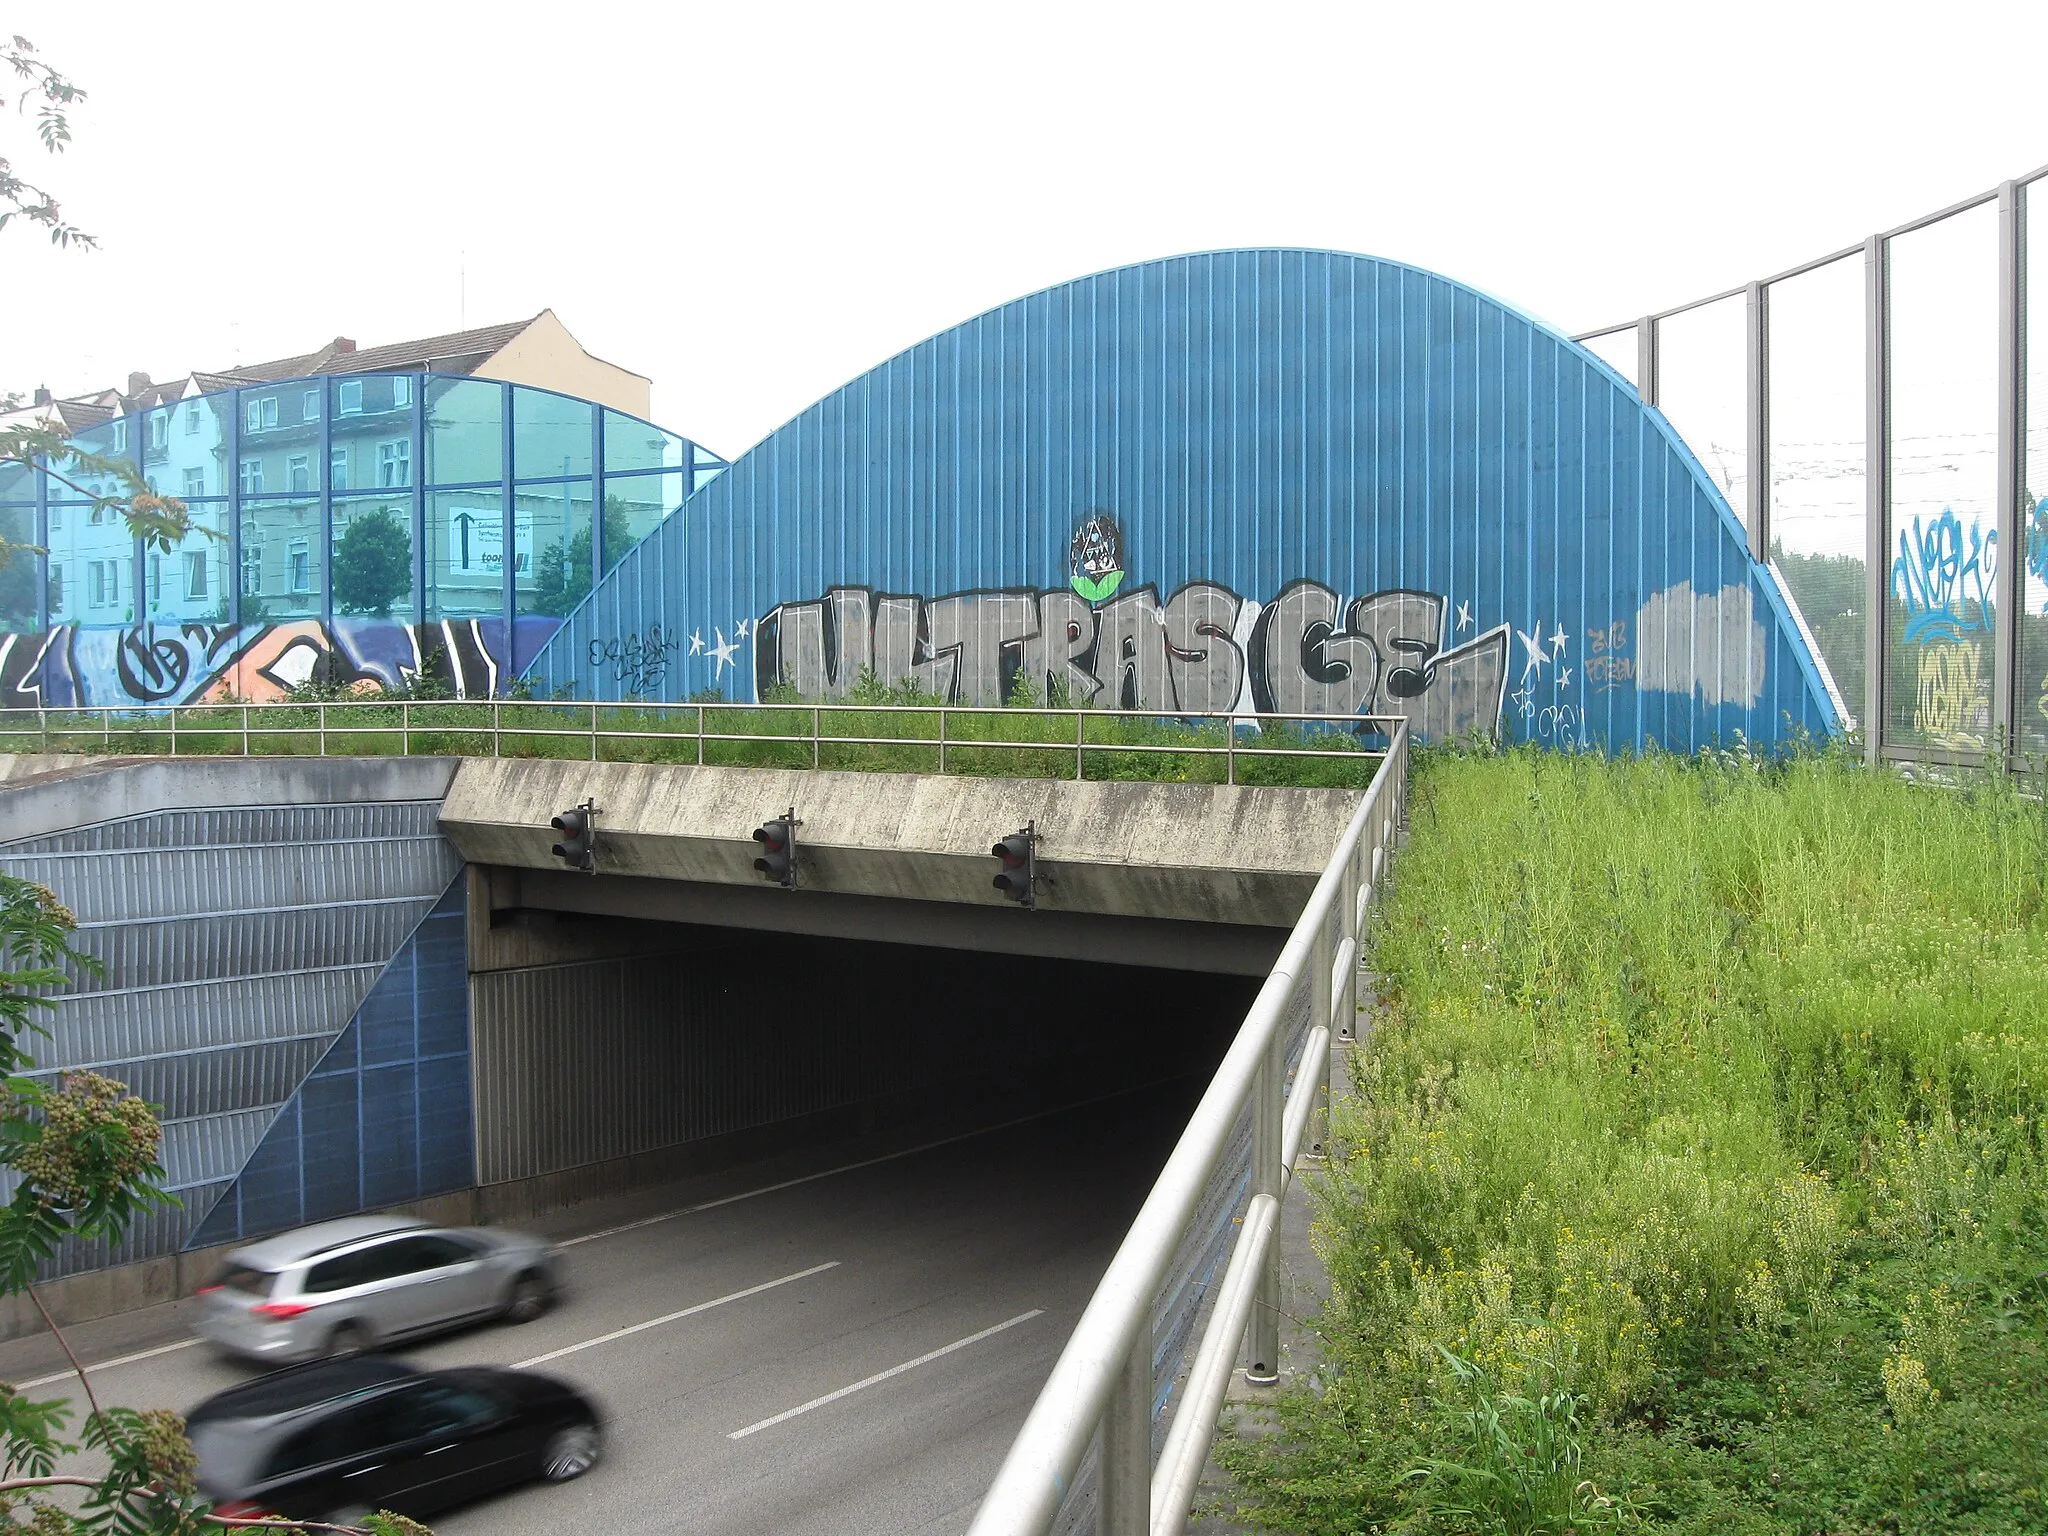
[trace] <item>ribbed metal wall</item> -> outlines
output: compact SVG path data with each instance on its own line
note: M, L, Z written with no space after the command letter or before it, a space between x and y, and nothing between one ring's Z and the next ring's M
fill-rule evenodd
M78 973L45 1019L50 1035L29 1042L41 1076L86 1067L118 1080L162 1108L166 1180L182 1205L145 1215L118 1245L71 1245L49 1272L63 1273L172 1252L181 1247L247 1163L273 1121L333 1044L389 961L446 890L461 863L438 832L435 800L158 811L0 846L0 871L48 885L80 918L75 945L102 962L102 973Z
M1004 985L992 986L988 960L971 954L791 937L721 950L477 974L470 979L479 1184L553 1173L997 1071L1110 1049L1111 1038L1165 1066L1194 1021L1214 1014L1219 989L1249 984L1141 971L1147 1025L1106 1017L1098 990L1110 968L1006 958Z
M1164 713L1230 709L1405 713L1424 735L1479 729L1563 744L1695 746L1740 730L1754 741L1833 728L1837 718L1775 580L1752 556L1745 527L1666 421L1590 351L1472 289L1407 266L1339 253L1264 249L1171 258L1098 274L1017 300L922 342L828 396L762 442L627 555L549 644L531 671L547 690L683 699L706 687L746 697L779 680L810 694L843 694L864 668L959 699L992 703L1014 681L1060 680L1082 699Z

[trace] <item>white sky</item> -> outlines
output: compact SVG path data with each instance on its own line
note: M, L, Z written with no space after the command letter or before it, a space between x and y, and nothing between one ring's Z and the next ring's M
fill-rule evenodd
M5 19L90 92L65 156L49 163L15 120L0 120L0 152L59 191L68 215L103 241L92 254L53 252L31 230L0 230L0 387L78 392L143 369L161 378L312 349L339 332L370 345L555 309L589 350L654 378L654 419L730 456L866 366L948 324L1051 282L1141 258L1247 243L1334 247L1407 260L1476 284L1573 331L1621 320L1794 264L2048 162L2048 112L2030 74L2048 54L2048 5L1765 4L1090 4L500 3L116 4L15 7Z

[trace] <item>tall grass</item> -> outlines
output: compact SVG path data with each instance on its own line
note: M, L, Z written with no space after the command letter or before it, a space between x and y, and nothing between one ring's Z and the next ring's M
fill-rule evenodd
M1343 1152L1323 1187L1318 1236L1332 1274L1324 1392L1292 1401L1280 1450L1235 1452L1250 1511L1278 1530L1499 1529L1431 1504L1431 1482L1408 1476L1471 1411L1445 1354L1534 1396L1561 1385L1589 1407L1588 1493L1602 1486L1644 1528L1701 1531L2047 1530L2048 1201L2041 1119L2048 1090L2048 812L2000 780L1949 790L1917 787L1828 753L1769 767L1747 758L1620 760L1520 753L1429 761L1419 772L1396 890L1373 937L1387 995L1336 1130Z

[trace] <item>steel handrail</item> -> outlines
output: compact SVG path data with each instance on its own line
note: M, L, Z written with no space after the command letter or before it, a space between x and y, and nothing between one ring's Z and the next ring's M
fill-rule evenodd
M1050 1531L1099 1427L1104 1451L1098 1527L1101 1536L1164 1536L1181 1528L1214 1431L1214 1413L1258 1291L1275 1283L1271 1245L1287 1177L1277 1171L1273 1190L1255 1188L1222 1287L1156 1472L1124 1448L1149 1443L1149 1430L1119 1416L1149 1408L1153 1301L1248 1103L1262 1090L1267 1101L1254 1121L1277 1142L1264 1154L1277 1170L1297 1150L1316 1100L1326 1093L1325 1069L1334 1022L1354 1008L1354 977L1338 988L1330 970L1335 954L1355 949L1353 892L1379 875L1387 842L1398 825L1409 738L1403 721L1226 1054L1064 1348L979 1509L968 1536L1041 1536ZM1280 1113L1282 1032L1298 985L1315 981L1318 967L1333 987L1316 989L1331 1016L1309 1019L1310 1037L1286 1113ZM1333 916L1348 930L1338 942L1328 934ZM1254 1185L1258 1183L1262 1151L1254 1145ZM1132 1382L1141 1369L1146 1375L1142 1392Z

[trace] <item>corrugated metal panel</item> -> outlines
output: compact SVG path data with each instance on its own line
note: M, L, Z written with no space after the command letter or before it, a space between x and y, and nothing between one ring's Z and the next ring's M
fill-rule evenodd
M308 969L384 962L433 904L431 895L394 899L163 919L146 923L100 924L85 927L74 937L76 947L102 961L103 972L75 972L71 991L82 994L179 984L266 971Z
M0 846L1 856L94 852L118 849L171 848L199 845L344 842L394 837L428 837L436 832L440 801L394 801L209 808L150 812Z
M34 1054L39 1068L63 1068L303 1036L333 1037L359 1003L381 968L373 964L315 972L290 972L264 977L229 979L138 993L100 994L61 998L46 1022L50 1038L36 1042Z
M176 1190L228 1180L241 1170L283 1100L275 1104L190 1120L165 1122L161 1160L166 1172L166 1187Z
M331 1040L323 1033L307 1037L99 1064L95 1069L103 1075L126 1084L131 1092L158 1106L164 1119L185 1119L283 1103L311 1069Z
M82 922L124 922L178 916L198 911L228 911L328 903L439 890L460 866L447 843L437 836L362 844L321 844L316 858L303 846L288 844L158 849L143 855L113 853L98 856L48 855L9 857L0 862L8 874L49 885Z
M1322 714L1401 713L1427 735L1500 728L1517 740L1691 747L1739 729L1755 742L1834 727L1836 717L1774 577L1748 553L1746 528L1667 422L1591 352L1474 290L1408 266L1340 253L1265 249L1209 253L1119 268L1027 296L930 338L828 395L754 448L627 554L553 638L530 671L546 692L683 699L706 687L750 697L777 679L826 696L848 689L864 667L972 702L995 702L1017 668L1040 688L1052 676L1109 705L1169 713L1251 707Z

